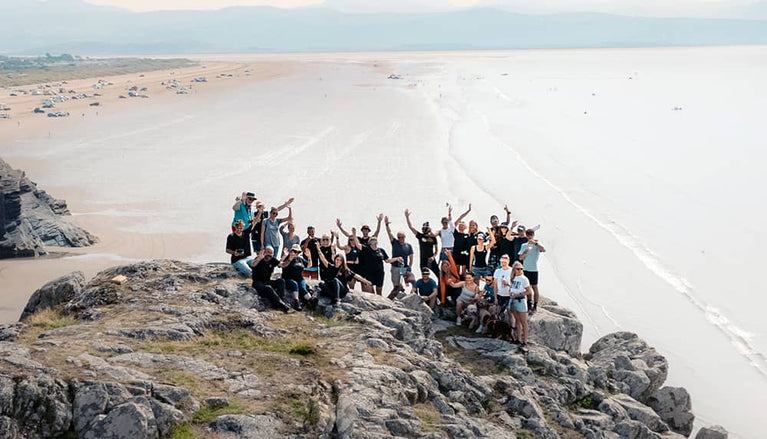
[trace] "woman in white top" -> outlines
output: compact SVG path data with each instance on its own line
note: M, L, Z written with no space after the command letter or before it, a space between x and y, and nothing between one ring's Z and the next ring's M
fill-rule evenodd
M512 266L512 275L510 296L511 300L509 307L516 323L518 339L521 343L518 348L522 352L527 352L528 326L527 311L528 313L527 302L527 298L531 296L532 292L530 282L523 272L523 263L516 261Z

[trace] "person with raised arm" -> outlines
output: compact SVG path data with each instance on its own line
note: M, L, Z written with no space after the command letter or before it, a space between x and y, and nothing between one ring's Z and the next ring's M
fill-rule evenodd
M351 280L356 280L365 285L373 286L369 281L353 271L347 265L344 257L340 254L335 254L332 265L326 258L324 252L319 252L321 268L331 275L319 284L320 295L331 299L333 305L335 305L348 294L350 290L347 285Z
M256 291L260 297L268 301L272 308L279 309L286 313L291 312L292 308L286 304L283 300L285 289L285 282L282 278L273 280L271 278L275 267L279 266L279 260L274 257L274 251L272 247L267 247L257 252L257 257L251 262L252 276L252 286Z
M293 244L300 244L300 239L295 233L295 226L294 222L292 218L292 208L288 206L289 212L288 218L291 220L283 222L280 226L279 231L282 238L283 257L289 250Z
M432 232L428 221L423 224L420 232L413 227L410 217L411 213L407 208L404 212L407 224L410 230L412 231L419 242L419 265L421 269L425 267L431 269L435 275L439 276L439 267L436 261L436 256L438 253L437 237Z
M538 274L538 267L537 265L540 254L547 251L535 237L535 230L531 229L526 229L525 234L527 241L520 247L519 257L523 265L525 277L529 280L533 293L533 298L528 297L528 305L530 316L536 312L539 299Z
M367 246L360 245L359 240L355 239L355 243L360 251L360 262L366 269L365 278L373 284L375 295L382 295L382 288L384 280L384 262L389 263L397 261L404 262L403 257L389 257L385 250L378 246L378 238L371 237Z
M412 246L406 242L406 236L404 231L398 231L395 239L391 230L389 217L385 215L384 220L385 226L389 240L392 246L392 258L402 258L403 262L397 261L392 262L391 267L391 279L393 287L389 295L390 300L394 298L398 292L405 292L404 284L415 282L415 279L412 273L412 266L414 254Z
M318 257L318 262L320 262L323 256L328 261L333 260L335 255L335 250L333 246L333 240L334 236L331 234L323 234L320 240L314 242ZM330 270L326 269L333 264L325 264L327 265L318 264L320 279L324 281L335 276L335 270L331 268Z
M234 205L232 207L234 214L231 226L232 228L232 232L235 232L236 222L240 219L246 227L249 227L252 220L252 214L251 209L252 203L256 200L255 193L246 191L241 194L242 195L236 197Z
M345 263L350 270L361 275L359 268L359 250L352 242L352 238L347 238L347 244L342 246L338 232L334 231L332 233L335 238L336 246L345 253ZM354 277L348 280L348 289L353 290L356 282Z
M257 200L255 203L256 210L252 216L252 224L251 241L253 248L253 252L257 252L262 248L261 241L262 221L268 218L268 213L264 209L264 204L262 200Z
M448 210L448 216L441 219L442 228L438 232L438 236L440 237L442 248L439 258L441 260L445 260L447 259L445 251L448 250L452 252L455 240L454 236L455 226L452 220L452 207L450 203L446 203ZM468 210L459 216L457 220L459 222L465 218L471 210L471 205L469 202Z
M495 245L494 236L491 232L491 228L489 226L487 234L479 232L475 237L477 244L471 247L469 255L469 269L476 277L489 275L493 273L493 268L488 265L487 260L488 253Z
M491 216L491 228L489 233L492 233L496 244L490 251L489 266L493 269L497 268L499 263L499 259L502 254L500 246L501 238L508 231L509 227L508 225L511 220L511 212L507 205L504 205L504 210L506 214L506 218L503 223L499 223L498 218L496 215ZM504 226L507 231L502 231Z
M275 256L280 254L280 240L279 227L283 222L292 220L292 208L290 211L290 215L279 219L277 216L280 210L278 207L271 207L269 213L269 217L266 219L261 221L261 248L267 245L273 247ZM294 198L290 198L283 206L289 206L292 202Z
M375 231L372 235L370 233L371 229L369 225L365 224L360 229L362 236L357 237L359 242L364 246L367 245L371 237L378 237L381 227L381 223L383 219L384 215L380 212L376 217L377 223L377 227ZM354 232L350 233L346 232L343 228L340 218L336 218L336 224L340 231L349 239Z
M453 257L458 268L460 275L463 275L467 272L469 264L469 253L472 246L477 243L470 244L470 235L467 231L467 227L464 221L458 220L460 221L456 221L456 229L453 234L454 238L454 244Z

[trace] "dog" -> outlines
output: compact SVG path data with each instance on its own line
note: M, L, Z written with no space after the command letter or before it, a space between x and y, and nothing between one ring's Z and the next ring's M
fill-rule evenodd
M468 324L469 330L477 328L479 325L479 319L478 308L476 304L469 304L463 311L461 317L464 324Z

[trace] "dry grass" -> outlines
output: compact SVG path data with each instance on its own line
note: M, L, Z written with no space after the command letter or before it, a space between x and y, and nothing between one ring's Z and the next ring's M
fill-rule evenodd
M436 426L441 420L441 415L431 403L421 403L413 405L414 414L420 421L422 425L422 429L425 431L432 431L436 430Z

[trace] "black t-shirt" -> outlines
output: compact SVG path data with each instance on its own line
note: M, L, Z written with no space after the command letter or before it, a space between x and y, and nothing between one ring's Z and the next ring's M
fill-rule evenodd
M394 261L391 266L400 267L404 265L407 266L409 259L409 255L413 254L413 250L411 245L407 243L401 244L396 238L391 241L392 249L392 257L402 257L404 262Z
M512 261L519 261L519 252L521 249L522 245L528 241L527 237L522 237L516 236L512 241L513 255L510 255Z
M384 249L378 248L375 250L368 246L362 248L359 256L360 262L365 268L367 274L374 274L383 273L383 261L390 258Z
M331 270L331 267L335 268L333 261L334 258L333 249L331 246L324 247L321 245L320 250L325 258L328 262L328 267L325 267L320 261L319 265L320 277L323 280L329 279L335 276L334 271L335 270Z
M423 260L430 258L434 255L434 245L436 244L437 240L436 236L432 234L427 235L420 232L416 233L416 237L419 241L420 259Z
M226 249L229 250L240 250L239 254L231 255L231 263L234 263L251 255L251 249L249 231L246 229L241 236L238 236L234 233L229 234L227 238Z
M316 268L319 264L319 254L317 248L317 243L321 243L319 239L315 237L306 237L301 243L302 248L308 248L310 252L311 256L312 266Z
M260 242L261 230L261 221L268 218L268 212L263 211L260 219L254 215L252 221L257 223L256 224L251 233L251 240ZM258 213L256 211L254 214Z
M490 251L490 254L493 255L499 256L503 253L501 253L501 249L499 245L503 237L500 226L496 226L492 228L492 229L496 243Z
M297 282L303 279L303 274L304 268L308 265L308 261L302 256L297 256L286 266L282 268L282 278L287 279L291 279L297 281Z
M333 277L336 277L344 284L348 283L350 280L354 279L355 274L352 270L348 270L348 271L345 275L339 272L339 268L334 265L332 265L327 268L327 272L331 276L327 278L329 279Z
M280 263L276 258L272 257L269 260L263 259L256 265L252 269L252 277L253 281L257 281L266 282L270 280L275 267Z
M456 230L453 233L454 238L454 242L453 255L463 255L468 257L469 253L469 234L460 232Z
M502 236L494 247L498 249L496 253L500 256L507 254L510 258L510 260L514 261L513 248L513 242L504 236Z

